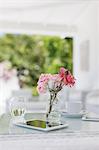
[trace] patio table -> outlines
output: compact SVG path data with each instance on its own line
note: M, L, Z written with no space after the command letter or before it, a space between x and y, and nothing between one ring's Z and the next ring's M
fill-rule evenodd
M35 149L44 150L51 150L49 149L56 150L60 149L65 150L77 150L79 146L79 150L86 150L90 149L99 150L99 122L96 122L82 121L81 118L68 118L64 115L62 116L65 121L69 124L68 128L66 128L58 130L48 132L44 132L36 130L19 127L11 124L10 122L11 118L9 114L5 114L0 117L0 150L37 150ZM44 115L45 114L39 114L29 113L25 115L25 120L37 118L42 119Z

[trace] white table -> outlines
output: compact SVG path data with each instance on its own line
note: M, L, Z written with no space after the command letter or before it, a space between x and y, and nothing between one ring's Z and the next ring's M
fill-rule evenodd
M15 126L11 126L9 125L10 121L10 116L6 114L0 118L0 150L61 150L86 150L99 150L99 122L89 122L83 121L80 119L75 119L63 117L65 119L66 119L69 125L69 127L61 130L53 131L46 133L40 131L23 128ZM43 116L44 115L36 114L37 115L30 114L26 114L25 118L27 119L36 118L34 117L42 118Z

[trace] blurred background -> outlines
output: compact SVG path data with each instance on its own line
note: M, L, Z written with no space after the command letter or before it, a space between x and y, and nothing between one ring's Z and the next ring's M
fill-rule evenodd
M68 38L62 39L61 37L55 36L34 35L18 34L4 34L2 33L0 37L0 60L1 64L4 62L8 63L6 65L6 66L10 64L9 68L7 69L16 69L20 88L28 88L32 89L33 93L32 94L36 96L38 94L36 89L37 85L37 82L41 73L50 73L55 74L53 73L58 73L60 67L62 66L69 69L72 73L73 65L72 59L73 45L73 40L72 38Z
M64 89L64 101L66 101L67 97L71 99L78 99L82 100L83 96L91 92L98 91L99 89L99 70L98 72L99 64L99 41L98 43L99 35L99 0L95 1L93 0L89 1L77 0L56 0L58 1L30 0L26 1L24 0L18 1L20 0L9 1L11 0L0 0L0 106L4 111L6 102L12 94L14 90L15 91L23 89L31 91L31 96L39 97L36 89L37 83L38 78L41 73L57 73L60 67L63 66L68 69L72 72L76 79L76 84L73 90Z

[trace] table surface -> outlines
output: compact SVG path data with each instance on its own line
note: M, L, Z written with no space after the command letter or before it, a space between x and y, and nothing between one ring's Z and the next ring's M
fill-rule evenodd
M81 136L99 136L99 122L83 121L82 122L81 118L67 118L64 114L63 118L68 124L69 125L68 128L61 129L53 131L48 132L46 133L41 131L30 129L19 127L11 124L11 116L9 114L5 114L0 117L0 135L26 135L33 134L31 135L35 134L35 136L42 134L46 136L50 135L48 136L53 135L58 135L58 134L62 136L75 136L75 134ZM35 114L29 113L25 115L25 118L26 120L38 118L39 119L43 119L44 115L45 114Z

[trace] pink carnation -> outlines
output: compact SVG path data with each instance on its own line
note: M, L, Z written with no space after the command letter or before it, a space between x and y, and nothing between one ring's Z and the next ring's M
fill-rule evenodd
M45 93L47 89L48 81L51 79L52 75L50 74L41 74L41 75L37 84L38 84L37 89L38 93Z
M69 71L62 67L61 69L60 67L60 71L59 74L64 84L65 85L69 85L70 87L74 85L75 83L75 78L71 75L70 71Z
M59 73L60 74L53 74L55 75L49 74L41 74L39 80L37 84L38 84L37 87L38 93L44 93L48 90L46 89L51 89L49 90L53 89L55 91L59 92L63 87L64 86L70 86L70 87L74 85L75 83L75 79L68 70L62 67L61 66Z
M59 75L60 74L56 74L52 75L51 79L54 81L61 81L61 79Z

